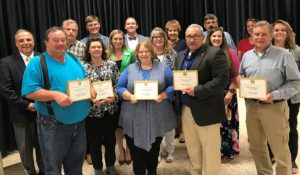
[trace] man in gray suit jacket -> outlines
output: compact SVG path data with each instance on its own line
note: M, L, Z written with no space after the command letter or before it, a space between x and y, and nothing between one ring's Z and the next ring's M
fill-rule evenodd
M136 47L139 42L146 40L150 39L149 38L144 36L137 33L138 25L136 19L132 17L128 17L125 22L125 28L127 32L127 34L125 34L125 43L127 47L133 49L134 51Z
M224 52L217 48L208 46L203 44L204 39L203 32L203 28L197 24L192 24L186 29L185 36L188 48L178 54L175 65L177 70L198 70L198 84L194 87L189 87L176 94L176 98L181 102L182 108L182 124L188 152L192 165L190 171L191 175L203 175L201 174L217 175L220 170L221 159L220 150L221 141L220 134L220 123L226 119L225 112L224 97L223 90L226 86L229 80L228 77L229 71Z

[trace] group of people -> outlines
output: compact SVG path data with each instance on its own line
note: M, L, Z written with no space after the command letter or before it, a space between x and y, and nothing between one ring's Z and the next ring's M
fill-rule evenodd
M132 16L125 20L126 35L119 29L112 30L108 38L100 33L100 22L97 16L87 16L85 22L89 36L77 41L78 27L76 21L69 19L64 21L61 27L52 27L46 31L45 38L46 51L42 53L34 52L34 37L29 31L21 29L16 32L15 41L19 52L2 59L0 66L0 83L1 94L7 99L22 163L28 174L38 174L34 167L33 154L33 147L36 147L36 158L39 168L39 174L60 174L63 166L65 174L81 175L85 154L90 153L95 175L109 174L114 175L119 174L114 166L116 161L115 144L119 151L118 161L120 165L133 163L133 172L138 175L156 175L158 163L163 158L169 163L174 162L175 135L179 136L180 142L185 142L191 164L190 175L215 175L219 174L222 157L232 159L239 151L239 121L236 90L239 86L240 77L266 78L268 83L268 92L265 99L245 99L246 109L246 122L250 148L258 174L273 175L272 158L276 163L276 174L285 175L298 172L296 161L298 146L297 119L300 100L300 50L295 41L295 33L286 21L278 20L271 25L266 21L248 19L245 24L246 38L240 41L237 48L230 35L219 26L217 16L208 13L204 19L205 32L199 24L190 24L185 31L185 40L178 38L182 28L177 20L171 20L166 23L165 30L159 27L153 29L149 38L137 33L138 23ZM111 80L114 95L105 99L96 99L97 94L93 86L89 87L91 99L74 102L67 94L67 82L71 80L80 80L88 78L93 82ZM174 92L172 70L198 70L198 85ZM134 81L156 80L158 84L158 97L153 100L138 100L134 94ZM106 170L102 161L102 144L105 148L104 158ZM273 152L273 157L269 157L269 152Z

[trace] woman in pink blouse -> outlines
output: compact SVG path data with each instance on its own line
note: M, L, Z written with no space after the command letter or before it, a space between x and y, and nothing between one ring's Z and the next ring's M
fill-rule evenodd
M227 120L221 123L221 150L222 158L233 159L234 155L239 153L239 122L238 110L236 90L235 82L238 75L239 64L239 60L235 51L227 46L227 43L224 32L221 28L217 27L210 30L207 37L206 44L222 49L225 53L229 68L229 74L230 82L229 80L228 85L224 90L224 102L226 106L226 112Z

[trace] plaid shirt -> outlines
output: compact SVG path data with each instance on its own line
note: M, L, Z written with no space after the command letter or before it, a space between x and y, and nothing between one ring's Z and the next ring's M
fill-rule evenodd
M85 52L86 44L81 42L77 40L75 42L69 45L68 44L67 52L69 52L77 56L80 60L81 61L83 61L85 54Z

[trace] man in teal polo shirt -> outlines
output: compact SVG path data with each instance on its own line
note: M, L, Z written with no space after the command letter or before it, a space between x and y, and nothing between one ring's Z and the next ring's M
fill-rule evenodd
M65 174L81 175L86 146L86 137L84 123L84 118L88 115L90 100L85 100L76 102L72 102L71 98L66 94L67 90L67 81L72 80L80 80L85 78L86 74L77 57L74 59L67 53L65 51L67 47L66 35L61 27L51 27L46 33L45 40L46 50L43 54L47 63L49 80L50 86L50 90L45 89L44 84L42 69L40 61L40 57L34 57L28 65L24 73L22 88L22 95L27 97L27 98L35 100L36 109L38 113L37 122L38 137L45 166L45 174L61 174L61 164L64 168ZM51 106L53 109L54 115L49 114L46 105L46 101L51 101ZM95 93L94 89L91 89L91 96L95 99Z

